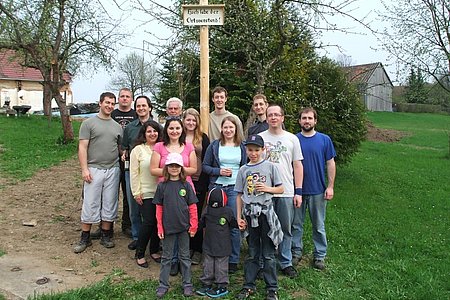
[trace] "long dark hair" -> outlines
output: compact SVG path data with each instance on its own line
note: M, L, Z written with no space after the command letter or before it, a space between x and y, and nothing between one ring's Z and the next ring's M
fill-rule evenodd
M138 134L138 136L133 147L137 146L138 145L146 143L146 138L145 134L147 130L148 127L152 127L158 134L158 138L156 142L160 142L162 138L162 131L161 127L156 121L152 120L148 120L148 121L144 123L140 130Z
M182 122L180 118L178 117L168 117L164 127L163 132L162 140L164 145L168 145L170 142L170 138L167 133L168 128L171 122L177 122L180 124L182 131L182 132L179 138L179 142L180 146L184 145L185 144L186 136L185 130Z

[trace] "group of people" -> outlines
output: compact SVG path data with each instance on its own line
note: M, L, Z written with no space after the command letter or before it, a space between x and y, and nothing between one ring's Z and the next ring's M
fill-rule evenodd
M336 169L334 159L336 155L331 139L325 134L316 131L317 113L313 108L305 108L299 114L300 132L295 135L284 129L284 110L279 104L269 104L263 94L254 95L252 108L258 118L249 128L245 138L241 121L237 116L226 110L227 92L223 87L215 87L212 92L213 111L209 115L208 134L202 132L200 113L191 107L183 111L183 102L177 98L170 98L166 104L167 116L162 124L151 119L152 104L147 96L136 96L133 111L131 90L124 88L119 91L118 108L114 110L115 94L107 92L100 96L98 115L84 121L80 127L79 158L84 183L83 190L84 197L81 218L81 237L73 251L79 253L91 246L94 236L100 238L100 244L107 248L114 247L113 225L118 213L119 182L123 193L122 232L132 237L128 248L134 251L138 267L149 268L144 254L149 243L150 259L160 264L160 283L155 295L161 299L169 290L169 275L175 276L181 271L183 292L186 297L195 293L215 298L228 294L229 274L237 271L240 259L242 237L246 237L249 251L244 263L245 278L243 287L236 297L245 300L255 292L257 278L262 277L266 284L266 300L278 299L277 267L286 277L295 278L298 274L295 266L301 260L303 253L303 225L307 209L311 220L314 248L312 266L320 270L324 269L327 246L325 227L326 203L333 198ZM200 280L202 286L195 291L192 283L191 264L203 263L203 273ZM91 233L91 224L101 223L99 231Z

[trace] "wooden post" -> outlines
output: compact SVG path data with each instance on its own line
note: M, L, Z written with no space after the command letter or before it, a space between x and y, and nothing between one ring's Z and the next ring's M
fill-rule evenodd
M200 116L202 123L202 131L208 134L209 116L209 39L209 33L208 26L213 25L223 25L224 19L224 4L218 4L208 5L208 0L199 0L199 5L182 5L183 24L189 26L200 26Z
M207 134L208 133L209 115L209 57L209 30L207 25L201 25L200 28L200 115L202 126L202 131ZM208 5L208 0L200 0L200 5Z

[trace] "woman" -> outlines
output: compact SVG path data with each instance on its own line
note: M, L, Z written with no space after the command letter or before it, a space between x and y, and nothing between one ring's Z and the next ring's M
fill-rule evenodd
M229 116L224 118L221 124L221 134L219 139L213 141L207 149L202 166L204 172L210 176L210 182L209 189L216 187L220 188L225 191L228 199L227 206L231 207L236 216L236 200L237 194L234 189L237 174L240 167L246 163L247 158L245 148L242 142L243 137L236 131L237 127L236 118ZM240 235L238 229L232 229L231 235L232 239L232 253L229 259L229 272L233 273L237 271L237 266L239 262L240 246Z
M157 186L157 177L150 175L150 164L151 158L154 152L154 145L161 140L161 128L157 122L151 120L144 123L139 132L135 146L131 152L130 157L130 177L132 194L139 207L140 218L142 216L142 224L139 231L136 250L136 258L137 265L144 268L148 268L148 264L144 257L147 245L150 239L150 245L149 249L151 258L156 262L160 262L161 258L159 254L159 239L157 233L156 210L156 206L152 203L154 194Z
M202 132L200 116L199 112L193 108L188 108L183 114L183 122L186 133L186 141L191 143L194 145L197 162L197 172L191 176L195 189L198 200L197 205L198 219L200 219L209 183L209 177L206 173L202 172L202 164L207 148L210 144L208 136ZM199 231L190 241L190 248L192 253L191 258L194 265L199 264L201 260L203 237L203 232Z
M186 142L186 134L184 130L183 123L179 117L167 117L163 131L162 142L157 143L154 147L154 152L151 159L150 168L150 173L154 176L159 176L158 182L162 182L164 180L163 173L163 169L165 165L165 162L169 153L180 153L183 159L184 169L186 177L186 181L190 183L195 191L195 188L191 176L197 172L197 160L194 147L191 143ZM179 271L179 266L177 254L177 247L175 251L170 273L173 276L177 275Z

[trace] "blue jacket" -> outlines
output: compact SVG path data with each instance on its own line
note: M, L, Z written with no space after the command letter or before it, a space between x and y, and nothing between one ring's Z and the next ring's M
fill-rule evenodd
M219 146L220 140L214 140L208 147L205 154L202 165L202 169L204 173L208 174L210 177L210 184L214 184L220 175L220 169L219 150ZM241 157L240 166L241 166L247 163L247 159L245 146L241 142L240 146L241 150Z

